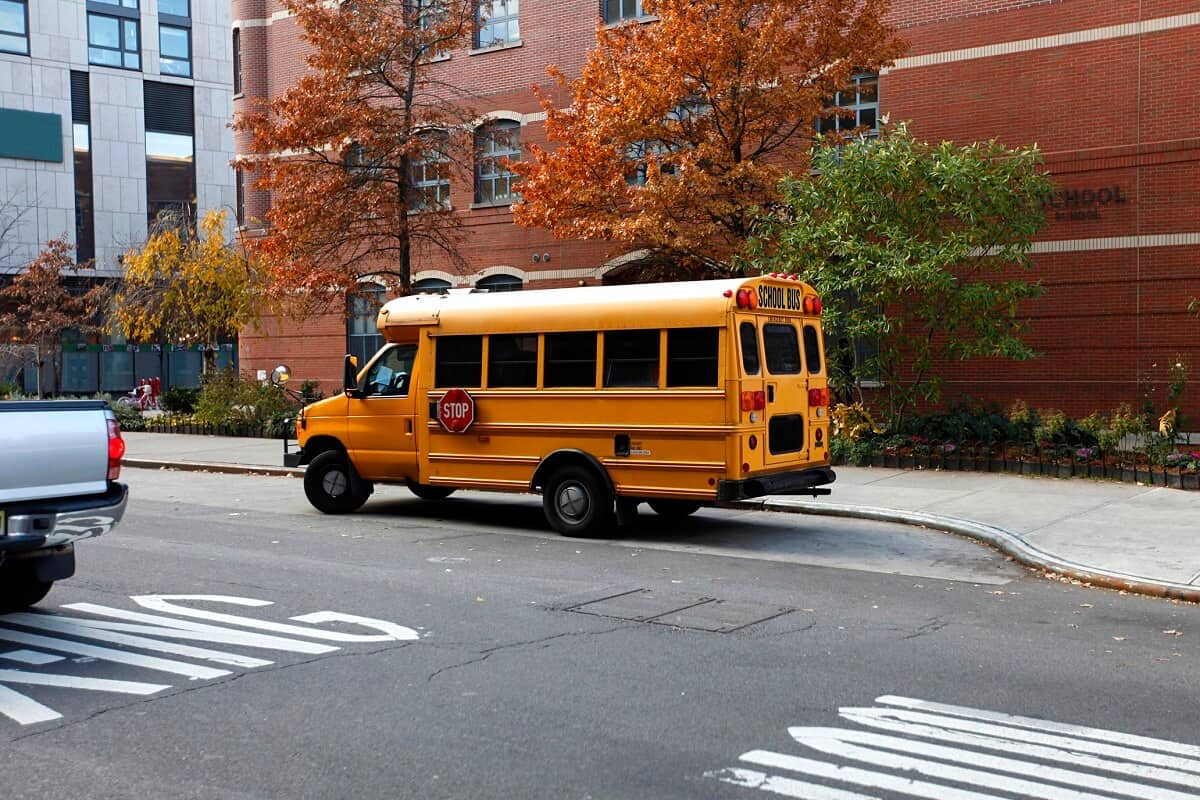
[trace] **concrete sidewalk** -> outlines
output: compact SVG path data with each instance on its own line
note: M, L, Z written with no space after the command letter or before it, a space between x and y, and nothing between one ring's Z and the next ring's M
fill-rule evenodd
M749 502L769 510L843 516L899 522L948 531L988 542L1021 562L1090 583L1152 595L1200 601L1200 492L1088 480L1027 477L1003 474L839 467L831 497L773 497ZM283 443L279 440L126 432L128 467L191 469L240 473L303 474L282 467Z

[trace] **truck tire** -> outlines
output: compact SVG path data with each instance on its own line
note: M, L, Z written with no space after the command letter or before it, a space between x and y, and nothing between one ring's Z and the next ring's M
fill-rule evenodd
M319 453L306 468L304 478L305 494L313 506L324 513L337 514L353 512L362 506L370 495L369 487L355 474L346 454L336 449Z
M684 500L662 499L648 500L648 504L655 513L667 519L680 520L696 512L702 506L699 502Z
M22 565L21 568L0 569L0 612L19 611L40 602L48 593L54 582L39 580L31 566Z
M570 537L591 536L607 532L612 529L614 510L614 500L602 481L592 469L577 465L569 465L554 471L543 490L543 509L548 522L559 533Z
M409 480L406 485L410 492L420 499L433 501L444 500L456 491L455 488L416 483Z

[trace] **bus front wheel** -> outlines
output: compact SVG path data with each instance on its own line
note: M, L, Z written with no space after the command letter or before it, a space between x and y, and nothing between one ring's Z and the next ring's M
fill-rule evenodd
M304 476L304 487L306 495L312 505L323 513L336 514L353 512L365 503L370 493L369 485L364 484L353 472L353 468L345 454L335 449L318 454L307 467Z
M613 499L600 479L593 470L574 465L564 467L555 472L544 488L543 503L545 515L552 528L566 536L589 536L604 532L611 528L613 513Z

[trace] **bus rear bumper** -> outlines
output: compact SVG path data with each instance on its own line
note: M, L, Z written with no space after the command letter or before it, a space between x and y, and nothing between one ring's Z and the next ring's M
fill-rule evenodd
M769 495L804 494L815 496L831 494L831 490L824 486L835 481L836 475L833 470L827 467L819 467L804 470L778 473L750 478L743 480L719 480L717 498L718 502L744 500Z

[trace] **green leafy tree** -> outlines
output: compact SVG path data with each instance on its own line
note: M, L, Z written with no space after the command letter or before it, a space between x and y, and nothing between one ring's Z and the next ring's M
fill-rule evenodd
M0 290L0 331L6 331L9 342L26 344L35 350L38 373L38 396L43 396L41 377L43 368L49 358L55 387L61 385L62 364L61 349L64 332L71 329L87 334L101 329L109 295L107 286L96 282L89 287L87 280L77 280L92 268L91 261L81 265L74 262L74 246L64 240L51 240L34 261L7 286Z
M1022 339L1027 324L1019 312L1022 302L1038 296L1042 288L1028 277L1032 239L1046 222L1041 202L1052 186L1039 167L1041 160L1037 148L1009 149L994 141L960 146L949 142L933 145L918 140L902 125L886 130L880 140L853 141L840 148L818 147L812 160L818 177L796 176L783 180L783 203L764 219L747 253L762 270L801 274L824 295L827 333L842 346L855 341L878 342L878 350L856 365L843 354L829 358L837 382L846 384L849 370L881 380L892 427L899 426L905 412L921 400L937 402L944 384L936 369L943 361L981 357L1027 360L1036 354Z
M216 351L222 338L235 336L242 328L256 320L263 282L261 268L239 246L224 239L226 212L208 212L197 231L182 219L161 218L145 247L127 253L124 259L127 274L115 297L115 316L130 340L145 342L170 341L205 345L205 372L210 371L215 364Z

